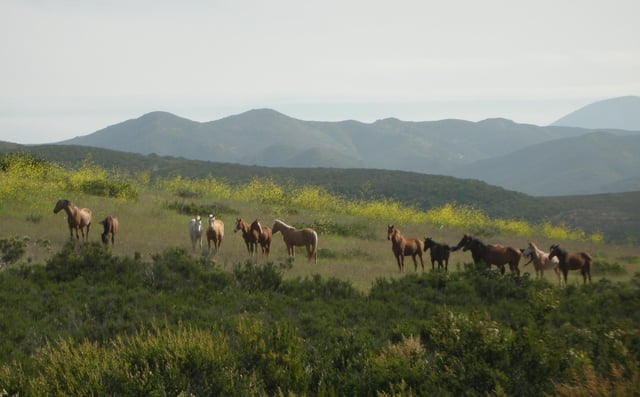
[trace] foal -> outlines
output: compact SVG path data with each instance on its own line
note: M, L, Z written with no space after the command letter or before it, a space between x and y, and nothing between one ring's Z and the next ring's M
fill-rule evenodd
M448 244L440 244L434 241L433 239L426 237L424 241L424 249L425 253L428 249L431 249L431 256L432 270L434 270L435 262L438 261L438 267L440 270L443 266L444 261L444 268L446 273L448 270L448 262L451 250Z

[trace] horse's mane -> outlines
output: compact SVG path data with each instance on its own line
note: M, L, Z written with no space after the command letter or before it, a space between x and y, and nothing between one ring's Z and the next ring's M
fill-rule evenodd
M276 219L275 222L276 223L278 223L285 227L285 228L290 229L296 229L292 226L291 226L280 220Z

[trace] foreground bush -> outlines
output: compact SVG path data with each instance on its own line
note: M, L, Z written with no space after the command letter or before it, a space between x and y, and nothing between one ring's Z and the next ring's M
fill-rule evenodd
M590 285L559 288L545 281L509 276L471 266L460 272L414 274L395 279L379 279L367 295L357 291L347 282L318 276L292 280L283 278L290 265L258 265L247 262L225 271L200 259L194 259L182 249L168 249L146 262L139 258L117 257L100 245L70 242L44 265L13 265L0 274L0 395L272 395L585 395L604 394L633 395L638 387L640 353L640 274L623 284L604 280Z

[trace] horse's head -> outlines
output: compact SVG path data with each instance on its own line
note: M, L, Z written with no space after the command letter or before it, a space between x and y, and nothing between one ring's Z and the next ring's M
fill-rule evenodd
M429 248L433 247L434 243L433 239L429 237L425 237L424 244L424 251L426 252Z
M472 237L469 235L465 233L457 245L451 248L451 251L456 251L465 246L472 240Z
M396 229L394 225L388 225L388 234L387 239L390 240L394 235L398 233L398 229Z
M71 205L70 201L65 199L59 199L56 204L53 211L54 213L55 214L56 214L61 210Z
M554 257L558 257L562 254L563 250L560 248L558 244L555 244L550 246L549 259L551 259Z
M523 249L520 249L521 255L525 257L531 256L534 252L534 249L531 242L529 242L527 248Z
M236 222L234 230L234 233L238 231L239 230L241 230L242 220L241 218L236 218Z

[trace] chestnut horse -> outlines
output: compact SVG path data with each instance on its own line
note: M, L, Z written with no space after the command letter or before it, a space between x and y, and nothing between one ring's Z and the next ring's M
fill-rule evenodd
M557 257L551 258L549 257L549 253L547 253L538 248L533 242L529 242L528 247L521 251L523 257L528 257L531 259L523 266L526 266L532 262L538 278L542 278L544 270L554 270L557 276L559 282L561 282L561 275L559 267L559 261Z
M559 267L563 274L565 286L567 283L567 278L568 270L580 270L583 277L583 284L586 283L587 277L590 283L591 281L591 276L592 256L589 254L584 252L572 253L568 253L566 250L562 249L557 244L550 247L549 258L553 259L553 258L557 257L559 261Z
M53 211L56 215L60 210L64 209L67 215L67 219L70 233L70 238L73 239L73 231L75 230L77 240L79 240L79 230L82 235L84 241L88 240L89 231L91 226L92 214L91 210L87 208L79 208L74 205L68 200L64 199L59 199L56 204ZM85 227L86 229L86 235L85 232Z
M117 217L113 216L108 216L103 220L99 222L102 224L104 229L103 233L101 235L102 240L104 244L108 244L110 239L113 246L115 242L115 235L119 227L119 223Z
M318 236L316 231L310 228L297 229L288 225L280 220L275 220L272 230L273 235L279 232L281 232L290 257L295 259L295 246L305 246L307 251L308 260L310 261L313 256L316 264L317 264L318 244Z
M236 224L234 229L234 233L240 230L250 256L256 255L258 250L258 245L260 245L262 252L262 254L268 258L270 250L270 246L272 234L270 228L261 225L258 219L254 220L250 225L240 218L236 218Z
M404 238L399 230L393 225L388 225L388 234L387 239L392 242L392 251L397 262L400 272L404 272L404 256L412 256L414 264L414 270L417 271L417 263L416 256L419 256L422 269L424 272L424 265L422 255L423 249L423 243L421 240L414 238Z
M272 240L272 231L269 227L261 225L261 224L257 218L250 226L251 230L258 234L258 242L261 247L262 254L267 258L269 257L271 240Z
M258 241L260 233L255 231L251 229L251 225L247 224L242 218L236 218L236 224L234 229L234 233L240 230L242 232L242 236L245 242L246 247L248 252L249 252L250 256L254 256L257 252Z
M218 254L223 240L224 234L224 224L222 220L216 219L214 215L209 214L208 221L208 227L206 233L208 245L208 252L211 253L211 242L212 240L214 245L216 255Z
M512 247L505 247L501 245L488 245L477 239L465 234L461 240L455 248L456 250L462 247L464 251L471 251L475 265L484 262L489 268L493 265L497 266L500 270L501 274L505 274L505 265L508 264L512 273L520 274L518 266L521 256L521 251Z
M435 262L438 261L438 269L442 269L444 261L444 268L446 273L448 270L448 262L450 254L450 249L449 245L445 244L440 244L436 242L431 238L426 237L424 241L424 251L431 249L430 255L431 255L432 270L434 270Z

